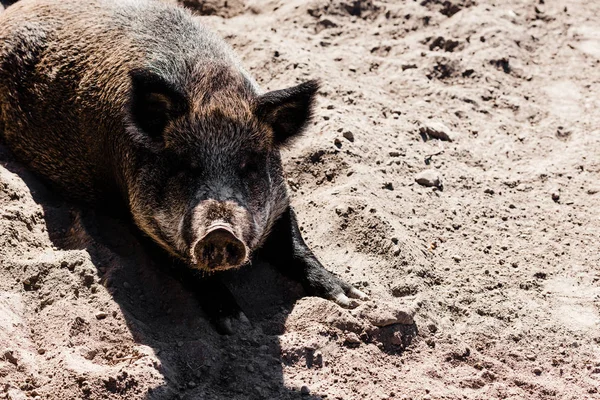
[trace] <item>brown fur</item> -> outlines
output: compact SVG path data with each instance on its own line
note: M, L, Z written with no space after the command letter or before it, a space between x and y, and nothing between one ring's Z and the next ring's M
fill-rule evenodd
M302 129L309 117L315 85L263 97L254 81L240 65L227 45L197 22L187 11L157 1L113 0L21 0L0 16L0 125L5 125L3 137L18 157L63 192L83 201L107 205L123 204L131 213L136 224L169 252L189 262L195 259L191 252L209 221L192 222L199 209L211 206L209 200L225 201L234 209L236 232L251 250L264 241L274 222L288 205L278 147ZM293 112L280 120L297 121L290 127L273 116L291 107ZM146 131L165 120L157 136ZM199 213L223 220L227 217L205 210ZM133 79L140 80L141 89L135 87ZM255 168L259 174L243 172ZM131 71L140 71L134 79Z

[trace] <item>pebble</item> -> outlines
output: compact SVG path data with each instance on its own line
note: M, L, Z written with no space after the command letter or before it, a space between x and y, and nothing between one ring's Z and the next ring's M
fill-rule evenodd
M337 138L334 139L334 144L337 148L341 148L342 146L342 142Z
M310 393L310 389L307 387L309 386L303 385L300 390L301 394L305 396L309 395Z
M415 176L415 181L419 184L426 187L441 187L441 180L439 174L436 170L432 169L428 169L422 171Z
M352 142L354 142L354 136L352 132L350 131L346 131L344 132L343 133L343 137L349 141Z
M361 341L357 334L353 332L346 333L345 344L349 344L354 345L352 344L357 344L361 343Z
M3 352L2 357L5 360L15 365L19 364L18 363L18 359L15 356L14 352L12 350L8 349Z
M194 388L196 387L196 383L194 381L190 381L189 383L188 381L188 387L190 388Z
M450 129L445 125L439 122L428 121L422 125L419 129L421 134L426 135L431 138L432 138L444 141L453 141L454 135Z
M557 203L560 199L560 195L558 191L554 191L551 196L553 201Z
M541 368L537 367L533 369L533 373L538 376L542 374L542 372Z
M100 320L104 319L109 315L105 312L101 311L95 314L96 319Z

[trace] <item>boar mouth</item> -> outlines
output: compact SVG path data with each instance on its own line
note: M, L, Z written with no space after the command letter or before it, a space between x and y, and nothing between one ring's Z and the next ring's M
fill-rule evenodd
M193 247L192 254L192 260L196 268L211 272L238 268L247 262L249 252L247 246L238 238L230 224L219 222L211 225L204 234Z

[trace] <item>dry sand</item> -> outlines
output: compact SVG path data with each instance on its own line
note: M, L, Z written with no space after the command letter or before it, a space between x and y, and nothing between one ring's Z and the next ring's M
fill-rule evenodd
M301 298L301 290L265 265L255 265L227 279L250 321L230 337L217 335L192 295L156 267L156 259L137 240L128 224L81 210L47 189L0 146L0 399L600 399L600 1L436 0L408 1L296 0L252 1L203 1L201 18L229 41L261 84L272 90L317 77L323 81L316 121L304 139L284 155L289 185L305 237L328 268L368 293L372 299L351 311L319 298Z

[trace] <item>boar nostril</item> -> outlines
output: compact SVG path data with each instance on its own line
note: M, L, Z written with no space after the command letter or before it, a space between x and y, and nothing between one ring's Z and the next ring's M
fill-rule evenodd
M224 269L237 267L245 261L247 254L245 245L228 229L223 227L219 227L209 231L198 243L195 248L195 253L200 267L211 269Z

